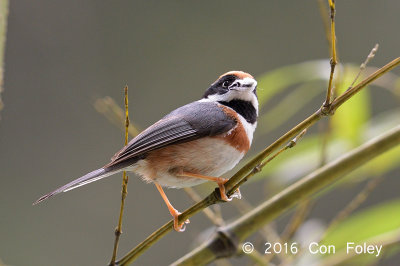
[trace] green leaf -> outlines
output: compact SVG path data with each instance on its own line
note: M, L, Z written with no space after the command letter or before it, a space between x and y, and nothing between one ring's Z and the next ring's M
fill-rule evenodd
M320 244L327 245L334 245L336 249L336 254L343 252L347 253L347 243L352 242L355 244L353 245L368 243L381 245L380 243L385 242L389 243L393 241L398 241L400 224L400 199L395 200L379 204L354 214L331 230L327 234L325 238ZM380 256L376 258L376 254L363 254L352 259L351 258L352 265L363 265L371 263L375 260L383 257L382 250ZM355 251L350 249L349 253Z
M284 155L278 157L270 162L267 166L263 168L262 172L253 178L255 180L259 180L264 178L267 176L271 176L276 177L275 183L280 186L285 186L303 177L316 169L320 166L321 154L321 137L317 135L312 135L303 138L295 147L286 151ZM337 139L332 139L328 142L326 158L329 161L334 159L345 153L351 149L351 144L348 140L336 138Z
M266 73L263 75L257 78L258 82L258 98L260 106L262 106L270 99L275 95L280 92L284 89L296 84L307 82L315 80L328 80L329 67L330 65L328 60L317 60L315 61L309 61L297 64L282 67Z
M357 169L347 177L344 181L356 181L358 182L372 176L380 176L387 172L399 167L400 165L400 147L395 147L389 151L373 159L361 167ZM362 128L362 134L361 139L363 139L363 142L367 141L379 135L400 124L400 109L396 109L387 111L375 116L366 123Z
M369 118L370 114L369 95L368 89L364 89L355 96L349 100L338 109L335 114L332 118L332 125L334 136L341 138L345 138L351 140L355 146L361 143L360 137L362 132L362 126L366 123ZM350 86L358 72L359 68L353 67L355 66L346 65L342 79L337 90L338 95L342 94Z
M321 243L326 244L333 244L338 250L345 247L347 242L351 241L356 243L361 242L378 235L398 229L400 226L400 199L382 203L374 206L362 211L357 212L328 232L325 238Z
M316 82L309 82L299 86L293 90L281 100L270 110L264 114L258 119L259 123L257 134L265 134L279 127L280 126L296 114L302 108L311 102L315 97L319 95L322 91L320 84Z

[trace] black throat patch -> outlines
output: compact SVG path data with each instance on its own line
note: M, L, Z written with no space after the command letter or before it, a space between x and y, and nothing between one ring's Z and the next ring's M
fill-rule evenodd
M235 99L228 102L224 101L219 101L220 104L227 106L231 108L241 115L246 121L252 124L256 123L257 118L257 114L256 110L252 104L251 102L242 100Z

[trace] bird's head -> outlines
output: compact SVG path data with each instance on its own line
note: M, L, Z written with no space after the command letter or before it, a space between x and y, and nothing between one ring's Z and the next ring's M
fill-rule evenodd
M223 103L228 106L233 102L243 102L247 103L253 107L258 115L258 102L256 90L257 88L257 82L252 75L242 71L230 71L220 76L209 88L208 88L203 96L202 101L215 102Z
M219 101L228 102L232 100L242 100L251 102L257 104L254 107L258 109L258 103L256 91L257 87L257 81L253 77L253 76L245 72L239 71L230 71L220 76L209 88L208 88L203 96L203 99L219 102Z

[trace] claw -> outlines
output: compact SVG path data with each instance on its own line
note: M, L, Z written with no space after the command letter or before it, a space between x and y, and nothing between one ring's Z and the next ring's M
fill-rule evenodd
M178 217L181 213L177 211L175 212L177 213L172 214L174 221L174 227L175 231L180 232L184 232L186 228L186 224L189 224L190 223L189 219L188 219L181 224L179 225Z
M229 180L227 179L222 179L221 177L220 181L217 181L218 187L219 185L220 192L220 196L223 201L228 202L232 200L234 198L241 199L241 194L239 188L229 197L226 194L225 186L223 185Z
M241 199L242 198L241 193L238 187L236 191L235 189L235 192L230 196L231 200L233 198Z

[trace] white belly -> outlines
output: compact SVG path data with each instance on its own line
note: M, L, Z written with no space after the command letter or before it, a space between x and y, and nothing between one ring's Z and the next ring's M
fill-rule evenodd
M188 142L183 144L173 145L152 152L144 159L137 162L130 170L142 176L145 181L150 182L156 182L163 186L179 188L197 185L206 181L202 179L178 176L182 171L209 176L218 177L230 170L241 160L244 154L220 139L214 138L205 138Z

